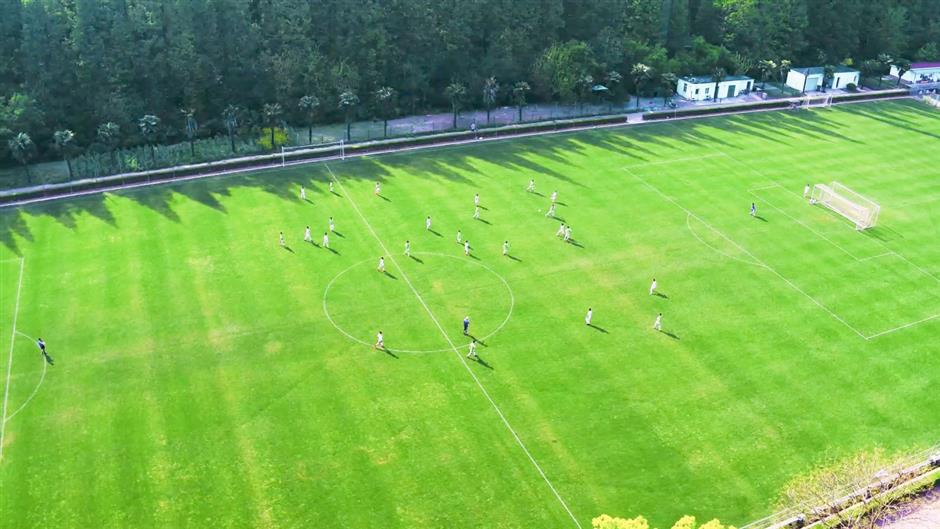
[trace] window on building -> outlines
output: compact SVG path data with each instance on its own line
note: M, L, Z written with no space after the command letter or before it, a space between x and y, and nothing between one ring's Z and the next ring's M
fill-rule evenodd
M700 89L696 88L694 93L696 94L694 95L699 95Z

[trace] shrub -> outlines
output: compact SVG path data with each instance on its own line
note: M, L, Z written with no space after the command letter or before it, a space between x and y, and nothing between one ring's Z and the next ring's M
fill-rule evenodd
M857 92L858 89L856 84L854 83L848 83L846 86L846 90L850 92Z

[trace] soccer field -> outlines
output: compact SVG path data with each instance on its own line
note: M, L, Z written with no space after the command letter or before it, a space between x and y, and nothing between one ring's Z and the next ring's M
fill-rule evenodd
M578 528L602 513L628 518L641 514L662 529L686 513L739 525L770 513L780 486L821 459L879 446L892 450L924 448L940 438L940 112L908 101L848 105L827 110L775 112L519 139L348 160L113 193L0 211L0 376L4 390L0 475L0 527L241 527L513 527ZM803 185L836 180L881 204L879 226L860 233L843 217L802 200ZM461 322L469 314L471 334L481 340L479 361L469 360ZM328 250L302 240L306 224L319 244L331 215L337 224ZM33 342L43 337L55 365L46 365ZM558 191L557 220L545 217L551 191ZM561 221L573 227L571 244L554 235ZM473 247L469 258L455 239L458 228ZM481 219L473 220L475 192L481 197ZM371 348L381 329L388 351ZM662 333L651 329L656 314L663 313ZM647 293L654 276L661 296ZM591 306L594 328L583 322ZM384 255L387 274L375 269ZM537 193L524 189L534 177Z

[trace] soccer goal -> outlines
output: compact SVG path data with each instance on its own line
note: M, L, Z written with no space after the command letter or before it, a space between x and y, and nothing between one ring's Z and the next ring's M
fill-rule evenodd
M816 184L813 188L810 200L810 204L819 204L838 213L853 222L858 230L868 229L876 225L880 211L880 206L873 201L853 191L847 187L836 182L829 184Z
M800 108L804 109L819 108L829 108L832 104L832 94L823 94L821 95L807 95L802 98Z
M325 149L334 148L338 148L339 154L341 159L345 160L345 140L339 140L335 142L331 142L314 144L291 146L281 146L281 157L282 167L286 166L286 154L299 151Z

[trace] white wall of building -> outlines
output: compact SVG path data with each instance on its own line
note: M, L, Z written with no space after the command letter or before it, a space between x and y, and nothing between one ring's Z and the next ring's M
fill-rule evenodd
M832 88L837 89L845 89L848 84L853 84L858 85L860 80L860 72L836 72L833 77L832 84Z
M680 79L677 84L677 94L686 99L694 101L701 101L715 98L715 82L701 83L692 83L684 79ZM739 80L723 81L718 84L718 98L722 99L736 96L753 88L753 79L743 79Z
M924 76L931 78L935 81L940 81L940 67L913 69L906 72L904 74L901 78L905 81L912 83L919 81ZM897 78L898 71L897 67L892 65L890 71L890 75Z

